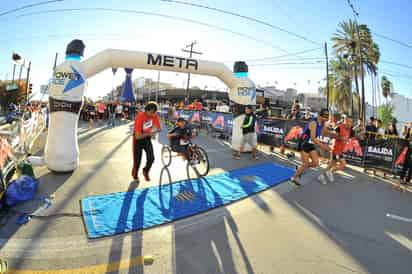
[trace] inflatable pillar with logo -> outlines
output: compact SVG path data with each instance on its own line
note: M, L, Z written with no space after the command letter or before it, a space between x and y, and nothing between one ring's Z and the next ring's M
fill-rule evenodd
M240 141L242 136L241 125L243 119L241 106L255 104L256 92L254 84L247 76L247 65L243 62L236 62L235 67L235 74L222 63L153 53L109 49L101 52L81 62L85 46L81 40L74 40L68 44L66 52L66 60L55 69L49 88L50 122L45 151L45 163L49 169L58 172L67 172L76 169L79 164L79 148L77 138L78 119L83 100L85 80L108 68L135 68L168 71L197 74L217 77L230 88L229 98L235 104L236 114L233 124L232 145L235 150L240 149Z

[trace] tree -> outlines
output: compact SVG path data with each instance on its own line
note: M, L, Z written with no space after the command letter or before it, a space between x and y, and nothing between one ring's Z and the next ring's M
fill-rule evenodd
M0 105L3 111L7 110L8 107L10 103L19 104L24 104L26 99L26 82L25 80L21 80L19 81L15 81L15 85L16 83L18 87L18 90L14 91L7 91L6 88L7 84L12 84L12 82L10 81L0 81Z
M330 92L330 101L331 105L335 107L338 111L347 113L351 112L351 105L352 83L352 79L351 66L345 57L338 56L335 60L331 60L331 72L329 80Z
M385 76L382 76L381 81L381 85L382 93L387 102L388 98L388 96L391 96L393 91L393 85L391 81Z
M387 103L378 107L378 116L382 121L382 122L385 127L392 122L395 118L393 114L394 114L394 106L391 104Z
M332 40L334 42L333 47L335 49L336 55L344 58L348 60L356 87L356 92L359 96L359 81L358 77L363 66L371 75L376 75L377 71L377 67L380 57L380 53L378 45L373 40L371 32L367 25L364 24L358 25L355 21L349 20L340 23L337 32L333 35ZM364 118L365 108L364 82L362 80L362 108L359 106L361 110L362 118Z

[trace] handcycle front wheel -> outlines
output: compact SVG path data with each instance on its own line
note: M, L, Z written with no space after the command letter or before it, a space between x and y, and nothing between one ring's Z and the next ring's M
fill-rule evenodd
M171 163L172 159L172 152L170 147L168 146L163 146L161 152L161 160L163 164L164 167L169 167Z
M196 161L196 164L192 164L189 162L188 164L192 166L197 172L202 177L207 175L208 173L210 168L208 156L206 152L203 148L197 146L193 146L195 147L192 147L192 160Z

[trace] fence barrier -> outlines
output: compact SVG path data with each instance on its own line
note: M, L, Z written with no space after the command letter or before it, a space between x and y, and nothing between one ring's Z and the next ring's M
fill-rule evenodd
M368 133L369 137L364 134L352 138L345 147L345 151L343 155L349 164L369 169L375 169L396 175L400 173L408 144L407 140L393 136L379 135L374 136L374 133ZM298 138L306 125L309 121L296 120L274 119L258 119L256 130L258 137L258 142L262 144L277 147L282 146L295 150L298 148ZM162 117L168 117L169 120L174 121L179 117L183 117L191 123L204 121L212 130L220 132L230 138L232 129L233 114L229 113L200 111L178 110L173 113L171 118L166 109L162 111ZM321 141L327 144L331 144L331 139L326 136L320 136ZM329 158L329 153L320 150L321 157ZM373 138L369 138L372 134Z

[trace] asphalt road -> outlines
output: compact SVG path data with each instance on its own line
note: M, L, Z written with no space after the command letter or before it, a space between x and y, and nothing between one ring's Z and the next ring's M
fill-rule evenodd
M305 186L297 189L285 183L243 200L199 215L154 228L95 240L88 240L81 217L62 217L34 218L25 225L20 226L16 224L17 215L11 215L6 225L0 227L0 258L7 259L14 273L175 273L181 274L204 273L392 273L411 273L412 265L412 197L410 192L401 193L388 184L352 170L335 177L337 182L321 186L316 179L318 171L312 170L307 172L304 180ZM135 184L130 180L132 163L130 127L125 124L114 129L98 128L91 130L82 127L79 132L81 166L71 174L51 174L45 167L35 168L40 181L38 196L54 196L52 206L38 214L48 215L58 213L80 213L79 200L88 195L116 192L168 183L189 177L184 164L180 159L174 159L171 167L163 172L159 156L162 142L166 142L163 132L155 146L156 161L152 171L152 181ZM195 141L207 149L212 167L211 174L255 164L247 154L239 162L232 159L230 149L223 141L201 136ZM287 165L291 163L265 151L258 162L272 161ZM19 206L18 211L34 212L40 205L40 200L35 200ZM144 266L139 263L142 256L153 256L154 264Z

